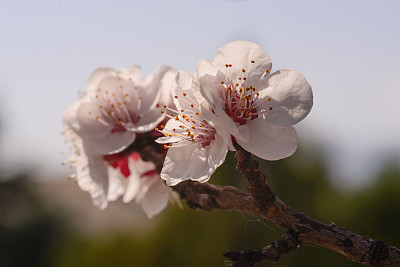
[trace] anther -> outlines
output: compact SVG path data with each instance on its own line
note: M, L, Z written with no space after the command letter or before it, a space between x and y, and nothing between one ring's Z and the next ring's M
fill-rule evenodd
M269 73L269 70L264 71L267 73Z
M253 61L252 59L251 63L255 63L254 59Z
M242 69L242 72L245 72L245 69Z
M161 113L162 114L164 114L166 112L162 110Z
M224 81L219 82L222 84L224 84Z
M271 97L268 97L267 100L270 101L271 101Z
M271 107L269 108L270 112L273 108Z
M178 96L174 96L175 99L178 99Z
M167 106L165 105L163 105L163 108L167 108Z
M185 93L183 93L183 96L186 97L188 95Z

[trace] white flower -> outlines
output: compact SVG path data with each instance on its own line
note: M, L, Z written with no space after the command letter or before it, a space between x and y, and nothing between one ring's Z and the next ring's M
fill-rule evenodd
M313 99L311 87L305 78L298 72L291 70L280 70L270 74L272 65L269 56L259 45L246 41L235 41L225 45L218 50L211 62L203 60L198 63L196 74L193 83L193 88L201 93L210 109L221 118L225 128L234 136L237 143L248 151L264 159L275 160L287 157L294 153L297 147L297 139L295 130L292 126L304 118L311 110Z
M129 70L122 70L116 71L109 68L101 68L95 71L89 79L85 96L69 107L63 114L65 129L64 134L74 145L74 155L64 162L76 168L76 174L72 176L82 190L88 192L92 198L95 205L101 209L106 208L109 201L113 201L122 196L124 202L134 201L141 204L143 209L150 218L165 208L169 199L177 200L171 189L166 186L158 174L153 163L142 161L138 153L133 150L135 137L146 135L153 136L148 131L153 129L164 117L157 106L166 101L164 84L169 84L167 77L169 78L177 72L168 67L160 67L156 73L150 76L143 81L139 80L139 67L133 67Z
M140 80L140 70L136 65L127 70L116 70L104 67L96 70L90 77L87 85L86 94L81 103L77 109L77 119L80 127L78 133L85 141L85 145L94 151L100 154L108 154L115 153L124 149L134 141L137 132L147 132L153 130L164 117L160 114L157 104L159 104L161 94L160 85L163 77L170 72L176 73L170 67L164 66L159 67L155 73L149 76L144 80Z
M161 173L161 178L166 180L168 186L173 186L184 180L190 180L202 182L207 182L218 166L222 164L226 156L230 139L230 134L223 128L219 128L220 123L219 118L206 109L201 107L191 87L192 81L191 75L185 72L178 72L175 85L172 89L172 93L174 97L175 104L177 111L165 106L166 112L170 119L162 130L166 137L157 138L157 142L163 143L168 150ZM172 114L167 112L172 110Z
M115 201L121 196L125 203L129 202L133 200L137 203L141 205L146 214L150 218L162 211L166 206L169 200L178 201L177 197L171 189L165 184L156 171L155 166L152 162L144 162L140 157L138 152L126 150L115 154L107 155L102 155L92 151L84 144L83 140L70 126L76 122L74 113L79 102L77 102L69 107L63 115L66 126L64 133L66 137L72 141L74 146L74 154L64 163L69 163L70 166L76 168L76 174L71 176L82 190L88 192L92 198L94 205L101 209L105 209L110 201Z

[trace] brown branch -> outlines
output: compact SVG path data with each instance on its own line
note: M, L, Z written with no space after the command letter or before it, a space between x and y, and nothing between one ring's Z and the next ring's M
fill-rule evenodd
M287 253L296 249L300 244L297 233L290 230L282 236L279 240L273 242L269 245L260 250L247 250L243 251L233 250L226 252L223 255L234 262L232 267L247 267L251 266L260 261L265 260L269 260L277 263L281 256Z
M234 210L244 212L268 219L280 226L288 229L291 237L295 236L293 244L312 243L327 248L345 255L348 259L373 266L400 266L400 250L381 241L377 241L370 238L358 235L345 228L339 227L334 224L327 225L313 219L291 208L281 201L272 191L266 181L265 176L258 168L258 163L251 154L236 144L237 169L245 175L247 183L247 188L250 194L231 186L222 186L188 181L182 182L172 188L185 200L190 207L210 211L214 209ZM277 261L279 257L293 249L277 249L284 247L285 234L282 238L261 250L228 252L228 258L239 264L244 263L248 265L233 265L237 266L250 266L260 260L268 260ZM161 171L163 156L150 147L146 147L142 152L143 159L153 161ZM275 255L270 257L266 255Z

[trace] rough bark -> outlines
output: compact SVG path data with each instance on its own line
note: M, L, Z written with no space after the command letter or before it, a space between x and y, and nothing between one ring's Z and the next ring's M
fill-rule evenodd
M293 209L280 200L270 188L263 173L258 168L258 163L251 154L235 144L237 163L237 169L243 173L246 179L248 193L232 186L222 186L190 181L182 182L172 188L184 199L191 208L209 211L215 209L234 210L249 213L269 220L281 227L287 228L288 232L278 240L260 250L250 250L240 251L234 250L223 253L227 258L233 261L233 267L244 267L251 266L259 261L264 260L278 261L281 256L295 249L301 244L310 243L324 247L345 255L350 260L373 266L400 266L400 250L383 242L358 235L345 228L339 227L334 224L328 225L315 220ZM164 156L149 146L142 150L142 156L144 160L151 160L157 165L157 169L161 170Z

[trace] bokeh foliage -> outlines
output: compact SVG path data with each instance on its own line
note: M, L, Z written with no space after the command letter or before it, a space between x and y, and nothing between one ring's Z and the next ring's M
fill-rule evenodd
M26 176L0 182L0 266L8 267L29 266L51 266L60 267L83 266L87 267L132 266L230 266L221 253L231 249L259 249L280 237L286 230L277 228L274 224L254 216L237 212L216 210L211 212L192 211L187 207L182 211L175 206L170 206L161 214L154 218L156 225L151 231L143 231L142 227L116 232L108 232L97 235L86 235L71 227L68 220L46 208L39 197L34 193ZM281 199L294 208L328 224L334 221L338 226L349 227L353 232L384 241L400 248L400 168L394 164L387 164L369 186L350 191L340 190L329 181L323 157L312 153L303 153L299 151L293 157L275 162L261 162L261 168L266 174L271 186ZM314 245L305 244L295 251L283 257L278 264L267 262L260 263L256 266L325 266L329 267L362 266L361 264L350 262L342 255ZM235 171L233 155L230 154L226 163L216 172L211 181L220 184L232 184L244 189L243 177Z

